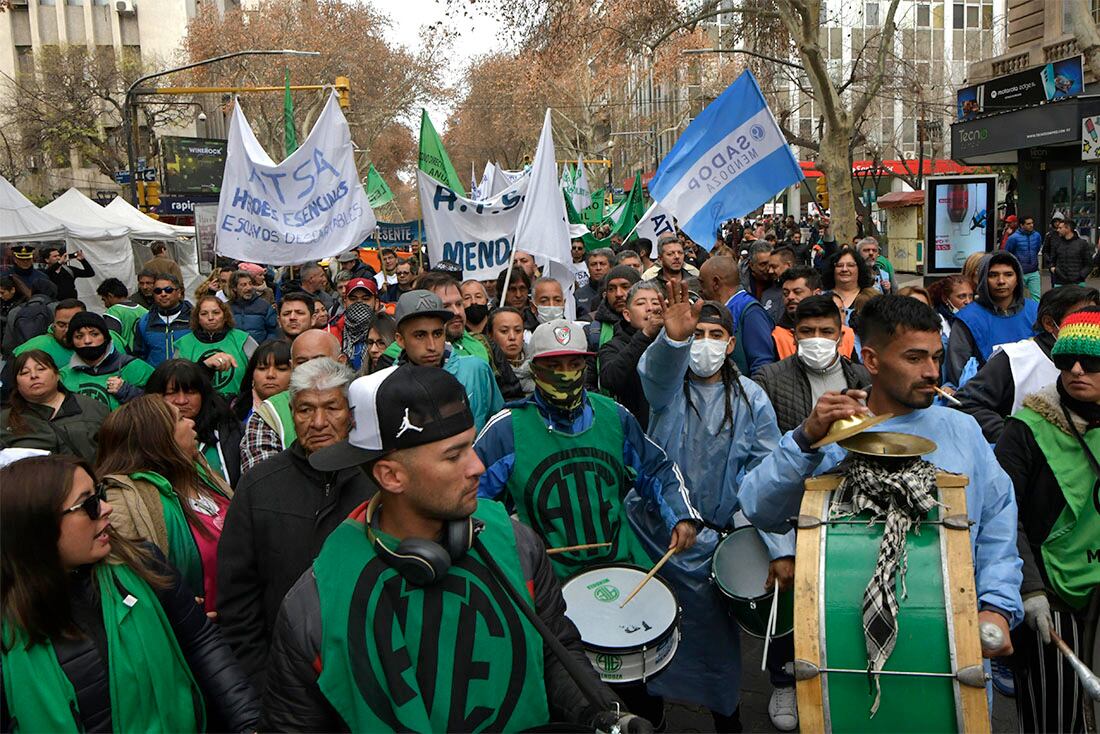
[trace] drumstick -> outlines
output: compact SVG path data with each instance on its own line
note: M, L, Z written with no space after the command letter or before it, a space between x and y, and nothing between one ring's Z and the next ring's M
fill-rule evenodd
M770 641L775 631L777 620L777 610L779 593L778 584L773 587L773 599L770 610L768 620L763 651L761 666L761 671L766 670L766 663Z
M610 546L612 542L604 542L600 543L594 543L552 548L547 550L547 554L550 555L558 554L567 552L587 550L597 548Z
M960 401L952 395L948 393L937 385L932 385L932 388L941 396L945 399L957 406L961 407L962 405L961 401Z
M1052 628L1050 634L1051 640L1055 643L1057 648L1065 657L1075 671L1084 689L1094 701L1100 701L1100 678L1094 673L1074 654L1072 650Z
M665 554L646 575L620 606L622 608L633 599L636 594L644 587L672 556L678 550L675 548L670 548Z

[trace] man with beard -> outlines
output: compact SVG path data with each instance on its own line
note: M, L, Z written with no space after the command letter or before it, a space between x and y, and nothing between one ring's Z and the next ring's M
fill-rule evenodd
M627 306L627 298L632 286L642 279L637 270L624 264L608 271L601 296L593 309L591 321L584 327L589 352L597 355L601 347L611 341L618 326L623 323L623 314ZM598 390L600 367L598 357L590 355L585 376L587 390Z
M693 266L685 263L685 248L675 234L667 233L659 237L657 245L658 261L641 276L643 280L657 279L663 289L670 283L678 283L686 276L698 276L699 271Z
M479 358L489 363L489 349L483 341L466 330L466 308L461 290L457 281L446 272L432 271L420 275L416 281L416 289L430 291L439 297L445 309L453 313L453 317L447 322L445 329L446 339L454 354L461 357L470 356ZM391 366L403 349L395 340L386 349L379 361L380 368Z
M176 357L175 341L190 333L191 304L184 299L184 293L181 281L172 274L158 274L153 287L154 303L151 309L138 320L134 335L133 352L154 367L167 359Z
M314 299L304 292L296 291L284 295L278 306L277 315L279 327L283 338L287 341L291 342L302 333L312 328Z
M1011 483L973 419L953 409L933 405L944 352L940 338L940 319L933 309L915 298L887 294L869 301L860 315L861 359L871 376L871 391L827 392L820 398L807 420L782 437L778 448L744 477L738 493L745 515L755 527L779 533L789 528L789 518L799 515L805 478L833 471L848 454L834 443L815 450L811 445L823 439L834 421L869 414L894 416L868 430L913 434L934 441L936 450L922 457L941 470L967 476L966 494L980 622L989 622L1000 628L1006 642L999 650L983 651L988 658L1012 653L1009 631L1023 620L1021 560L1016 548L1017 507ZM921 580L909 578L910 586Z
M302 291L308 294L316 301L320 301L331 316L334 312L335 306L335 300L326 290L328 283L325 273L325 269L315 263L310 263L300 267L299 274Z

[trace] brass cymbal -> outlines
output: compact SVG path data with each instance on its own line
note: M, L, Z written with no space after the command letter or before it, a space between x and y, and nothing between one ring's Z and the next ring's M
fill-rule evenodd
M905 433L882 431L870 431L839 440L837 444L850 452L868 456L896 458L914 458L934 452L937 448L936 443L923 437Z
M810 446L816 449L831 443L835 443L856 435L894 416L889 413L874 416L860 415L835 421L824 438Z

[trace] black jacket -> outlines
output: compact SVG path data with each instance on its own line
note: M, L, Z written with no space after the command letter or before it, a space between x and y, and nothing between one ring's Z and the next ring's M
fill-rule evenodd
M1002 350L995 353L958 392L955 397L963 404L956 408L973 416L980 426L987 441L996 444L1005 427L1005 421L1010 415L1015 399L1015 384L1008 355ZM1049 358L1056 338L1045 331L1033 338L1045 355Z
M1089 242L1076 234L1072 239L1067 240L1059 236L1052 242L1052 263L1055 267L1052 276L1054 284L1072 284L1084 282L1092 270L1093 264L1094 249Z
M260 729L264 731L297 731L320 732L348 731L348 727L321 692L317 684L319 673L314 663L319 659L322 631L319 596L311 568L305 572L287 595L280 613L272 645ZM522 571L533 596L535 610L550 630L591 675L593 685L602 686L582 647L576 627L565 615L566 609L560 586L552 570L542 542L530 528L512 521ZM583 694L548 648L544 648L544 678L551 720L589 724L595 715ZM617 699L605 688L604 698L613 701Z
M998 462L1011 479L1014 487L1018 511L1017 549L1023 562L1021 595L1049 589L1041 548L1066 505L1064 494L1044 454L1040 448L1030 428L1024 422L1009 417L994 450ZM1027 397L1024 405L1033 409L1049 421L1068 433L1069 428L1061 411L1061 403L1054 385ZM1080 461L1087 461L1083 451L1078 450ZM1078 427L1084 437L1086 427L1079 423ZM1053 602L1057 595L1051 590L1048 594Z
M328 474L312 468L302 447L296 440L289 448L255 466L241 478L228 511L218 547L218 612L223 633L246 672L261 691L271 636L283 597L314 559L328 536L354 509L372 496L377 488L358 467Z
M780 433L785 433L797 427L809 416L813 409L811 388L804 366L796 354L777 362L766 365L755 373L752 377L766 392L776 413ZM854 363L841 356L841 366L848 388L867 389L871 383L870 377L865 367Z
M74 455L94 464L97 450L97 435L102 423L111 412L103 402L79 394L63 391L66 395L56 414L48 405L29 404L22 417L27 429L15 434L10 424L10 407L0 414L0 448L29 448L42 449L55 453Z
M588 351L598 355L600 338L603 323L616 327L624 321L622 315L615 312L607 302L606 298L601 297L591 319L585 327ZM599 365L598 356L591 356L586 359L587 363L586 376L585 374L586 390L597 390L599 386Z
M57 289L57 300L61 300L78 298L75 283L75 278L88 278L96 276L94 270L88 261L76 258L71 258L66 265L59 263L57 265L47 267L46 274Z
M154 546L144 545L145 550L154 556L154 566L158 572L171 577L171 586L156 593L188 665L204 697L208 732L253 732L260 714L257 695L226 645L218 628L205 614L201 605L196 604L193 593L184 586L178 574ZM51 640L63 672L72 684L76 695L80 718L78 729L85 732L112 732L112 717L106 637L98 591L87 567L72 576L70 599L74 621L84 635L76 640L67 638ZM0 731L9 732L15 729L0 688Z
M643 331L635 328L624 320L615 327L614 338L598 349L599 371L599 385L632 413L642 427L643 431L647 429L650 409L642 387L637 367L642 355L655 338L646 336Z

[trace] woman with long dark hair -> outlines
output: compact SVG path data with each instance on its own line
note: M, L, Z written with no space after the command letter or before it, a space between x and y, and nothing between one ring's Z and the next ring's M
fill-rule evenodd
M181 415L194 421L199 451L213 470L222 476L233 488L241 475L239 446L243 436L243 429L224 397L213 390L207 371L197 363L182 359L172 359L161 363L150 377L145 389L147 394L158 395L178 409Z
M179 410L158 396L144 396L126 404L109 416L100 431L97 471L107 484L107 498L115 508L114 523L124 537L152 541L179 570L184 580L204 600L206 611L212 615L216 608L216 551L232 492L220 475L216 474L198 451L193 420L182 416Z
M98 429L109 413L107 406L97 400L66 390L61 383L59 370L49 353L39 350L29 350L17 356L12 366L15 385L9 408L0 413L0 448L35 448L55 453L76 455L87 461L94 461Z
M199 299L192 310L190 321L191 332L176 342L176 353L178 357L202 364L212 372L210 382L218 392L231 398L239 392L247 361L258 346L254 338L246 331L235 328L233 314L229 306L214 295L206 295Z
M945 277L931 284L928 289L933 301L933 307L941 317L941 332L945 347L958 312L972 301L974 297L974 287L968 278L959 274Z
M0 470L0 589L3 630L0 652L4 685L0 697L0 731L83 732L141 731L146 732L253 731L259 712L256 696L215 626L204 615L173 569L152 550L121 538L111 524L115 517L89 464L74 457L52 456L23 459Z
M271 396L288 389L292 370L290 344L282 340L275 340L262 343L253 353L246 367L239 394L232 404L233 412L242 425L246 423L254 408Z

